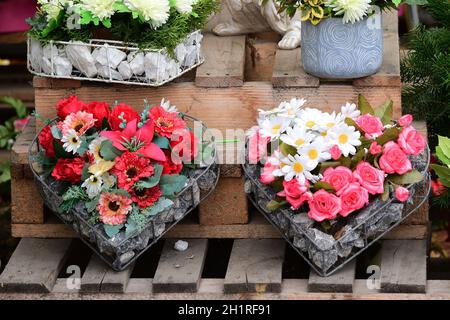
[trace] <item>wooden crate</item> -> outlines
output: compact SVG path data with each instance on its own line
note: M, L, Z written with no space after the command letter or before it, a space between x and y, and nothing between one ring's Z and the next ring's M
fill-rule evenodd
M94 255L90 257L90 250L75 240L72 244L70 239L36 239L24 238L19 244L0 277L0 299L166 299L196 299L200 300L221 299L355 299L450 299L450 280L432 280L427 278L427 246L425 240L381 240L381 247L351 262L329 277L319 277L279 239L245 239L229 240L228 244L219 246L212 239L189 239L189 247L184 253L173 250L174 240L165 240L161 246L148 252L127 269L121 272L114 272ZM80 279L78 288L68 287L66 283L73 284L76 278ZM221 256L217 258L218 250ZM75 273L78 266L79 273Z

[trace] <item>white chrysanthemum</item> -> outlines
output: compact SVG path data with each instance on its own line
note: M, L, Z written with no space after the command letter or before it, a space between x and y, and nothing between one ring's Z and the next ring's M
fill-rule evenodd
M92 16L99 18L101 20L108 18L109 18L113 15L115 11L113 7L113 4L117 1L115 0L81 0L80 7L88 11L92 14Z
M304 127L311 130L320 130L321 126L321 122L320 122L323 115L323 113L319 110L317 109L307 108L301 110L299 117L295 119L295 120L299 126Z
M90 177L85 180L82 184L82 188L83 186L85 188L87 193L90 198L93 198L99 194L102 188L102 178L95 175L91 175Z
M94 162L97 163L100 161L104 160L103 159L100 154L100 150L101 144L103 141L108 140L104 137L101 136L96 138L89 144L89 150L91 154L92 154L94 158Z
M329 140L332 145L338 145L339 148L344 156L346 157L350 154L353 155L357 152L355 147L361 145L360 136L360 132L354 129L356 127L345 125L347 124L342 124L342 125L335 127L329 131Z
M77 133L74 129L70 129L67 133L67 134L63 136L61 140L63 143L63 147L65 151L74 153L75 154L80 146L81 145L81 141Z
M357 106L353 103L351 104L347 102L345 106L341 106L341 112L344 117L347 117L353 119L357 118L361 113L357 108Z
M193 4L195 4L196 0L175 0L174 2L174 6L177 11L181 13L191 13Z
M348 22L354 23L362 19L366 16L371 6L371 0L328 0L324 3L327 7L331 7L335 13L335 15L343 15L343 23L350 23Z
M308 144L314 139L315 135L310 132L304 127L300 127L296 125L292 128L293 127L288 127L286 130L286 134L281 135L280 139L285 143L298 149L299 149L306 144Z
M319 141L304 145L300 150L299 153L300 155L305 157L308 159L310 166L315 168L318 164L325 161L330 159L331 157L330 153L327 150L327 146L322 143Z
M257 120L260 127L260 134L265 137L270 137L272 141L278 139L282 133L284 133L290 123L290 120L286 118L280 117L275 117L273 118L261 120Z
M157 28L166 23L169 17L170 13L170 9L169 0L125 0L125 4L133 11L135 11L141 14L147 22L149 22L153 27Z
M41 7L41 9L46 15L47 20L56 19L59 14L66 4L69 4L69 1L63 0L38 0L38 3Z
M297 154L293 156L290 155L282 160L282 165L281 170L284 174L284 180L289 181L295 178L302 184L308 179L312 178L312 174L309 172L314 169L314 168L305 156L301 156Z
M163 98L160 103L161 107L165 109L166 111L171 112L178 112L178 110L176 106L175 105L171 105L169 100L165 101L165 99Z

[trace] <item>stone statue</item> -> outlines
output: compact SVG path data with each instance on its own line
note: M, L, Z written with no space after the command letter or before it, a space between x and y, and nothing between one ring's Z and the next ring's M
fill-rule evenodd
M284 13L278 13L278 9L273 0L267 0L263 5L263 0L222 0L221 9L220 13L213 17L209 24L212 32L220 36L236 35L267 31L272 29L283 36L282 40L278 44L279 48L284 49L294 49L300 45L301 29L301 25L298 12L292 19Z

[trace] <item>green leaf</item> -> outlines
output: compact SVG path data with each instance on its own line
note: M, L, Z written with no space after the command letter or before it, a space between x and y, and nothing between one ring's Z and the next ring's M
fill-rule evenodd
M0 102L7 104L13 108L14 108L16 113L19 118L25 118L28 114L28 112L25 105L22 100L13 98L14 97L6 96L2 96L4 97L0 97Z
M397 139L400 132L401 131L397 128L395 126L384 131L384 133L376 139L376 141L379 145L383 145L390 141L398 140Z
M392 118L393 108L393 101L390 99L387 101L382 105L376 109L375 110L375 116L379 117L384 125L389 124Z
M281 207L287 204L287 203L288 202L284 201L279 202L275 200L271 200L271 201L267 203L266 208L271 212L273 212L277 210Z
M113 190L109 190L109 192L120 195L126 197L130 198L130 195L126 190L122 189L111 189Z
M108 237L112 238L114 235L118 234L120 230L123 226L123 224L115 225L109 225L103 224L104 230L108 236Z
M134 219L129 218L126 224L125 237L127 237L127 238L133 235L134 235L135 232L139 230L137 223L133 220Z
M107 28L111 28L111 19L110 18L102 20L103 27L104 26Z
M89 201L85 202L85 207L88 212L92 212L97 209L96 208L99 201L99 196L96 197Z
M320 182L317 182L313 185L313 189L316 191L323 189L327 191L335 191L334 187L330 184L328 182L322 181L318 181Z
M384 187L383 195L382 193L381 197L382 201L387 201L389 199L390 191L389 184L386 180L383 187Z
M162 149L169 149L170 146L168 138L159 136L155 136L155 137L152 142L156 144Z
M327 169L331 167L333 168L338 166L342 164L341 163L340 161L327 161L325 162L324 162L319 165L320 167L320 171L321 173Z
M161 212L170 207L173 203L173 201L167 198L162 197L158 199L158 201L151 206L143 210L142 209L142 214L144 214L146 216L153 216Z
M187 177L182 175L175 174L173 175L163 175L160 180L160 185L163 195L167 196L171 196L180 191L183 189L186 183L187 179Z
M162 165L155 164L154 167L154 172L153 176L149 177L150 178L143 179L135 183L135 187L138 188L151 188L155 186L159 183L163 169Z
M116 12L123 13L127 13L131 11L123 2L115 2L113 5L113 7Z
M438 176L442 184L447 187L450 188L450 168L445 166L435 164L431 164L431 167L435 172Z
M424 178L423 174L418 171L414 169L413 170L409 172L402 175L398 175L398 174L388 176L387 180L397 185L405 185L410 184L417 183L423 180Z
M58 140L62 139L62 133L60 129L55 125L51 126L51 131L53 138L58 139Z
M289 155L293 155L297 154L297 149L294 147L287 144L283 142L281 142L280 145L280 150L283 154L283 155L287 156Z
M362 115L367 114L367 113L373 115L375 114L374 110L365 97L361 94L359 94L358 97L358 107Z
M106 130L110 129L109 123L107 118L105 116L102 121L102 130Z
M364 158L366 154L364 148L359 148L359 149L356 153L351 160L351 166L352 168L356 167L359 162Z
M85 164L83 167L81 176L81 180L84 181L90 177L90 174L88 170L89 168L89 164Z
M112 145L112 141L108 140L106 140L102 142L100 146L100 154L103 158L105 160L113 160L117 157L121 155L123 152Z
M78 149L77 150L77 154L81 156L83 156L89 149L89 144L86 140L86 138L82 138L81 143Z
M443 161L441 158L439 158L439 159L446 164L449 164L450 162L450 161L444 161L445 160L450 159L450 139L446 137L438 135L438 143L439 147L441 150L443 155L445 155L445 157Z
M64 150L63 146L56 140L53 140L53 145L55 153L55 157L58 158L74 158L74 154L68 152Z
M440 161L448 166L450 166L450 158L447 158L445 154L443 152L441 147L440 146L436 146L436 155Z
M9 161L5 161L1 163L0 164L0 173L1 171L0 178L0 183L4 183L10 181L11 179L11 165Z

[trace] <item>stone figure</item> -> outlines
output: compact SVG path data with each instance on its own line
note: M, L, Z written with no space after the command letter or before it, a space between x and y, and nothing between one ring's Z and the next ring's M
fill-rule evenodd
M278 13L278 9L273 0L266 0L263 5L263 0L222 0L221 8L221 12L211 19L208 27L217 35L221 36L236 35L274 30L283 36L282 40L277 45L282 49L292 49L300 46L301 30L301 25L298 12L292 19L284 13Z

